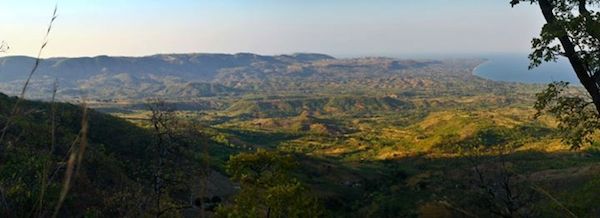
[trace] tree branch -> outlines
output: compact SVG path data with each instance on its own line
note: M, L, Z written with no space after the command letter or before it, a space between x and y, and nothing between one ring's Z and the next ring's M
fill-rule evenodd
M591 96L599 116L600 116L600 90L595 80L589 75L584 63L581 58L577 53L575 49L575 45L569 37L567 30L563 27L560 31L560 33L557 37L563 47L566 56L570 62L578 78L582 84L590 94ZM544 17L549 25L557 25L558 21L554 13L555 6L548 0L539 0L539 5Z

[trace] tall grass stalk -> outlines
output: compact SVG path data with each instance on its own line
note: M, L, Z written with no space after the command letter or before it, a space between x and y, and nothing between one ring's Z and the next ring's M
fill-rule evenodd
M56 95L58 87L58 83L55 79L53 86L51 102L50 131L51 138L50 147L48 150L48 155L47 160L44 164L41 179L41 185L37 208L36 207L37 213L37 217L43 217L43 210L45 194L50 182L49 177L50 169L52 165L52 156L54 152L56 140L56 116L57 108L56 99Z
M87 106L84 101L83 108L83 113L80 132L79 137L79 147L73 147L70 149L69 156L65 173L63 181L63 185L52 217L57 217L61 207L71 187L71 184L73 180L77 175L81 167L81 164L83 160L86 148L88 144L87 140L88 136L88 110Z
M4 150L3 142L6 135L7 130L9 129L18 113L20 103L24 100L27 89L31 80L33 76L37 70L41 62L41 56L49 41L49 36L52 29L53 24L57 17L57 4L56 4L52 14L52 16L47 29L41 46L38 51L34 64L21 90L19 97L13 106L11 113L6 122L0 134L0 155L4 153L3 148Z

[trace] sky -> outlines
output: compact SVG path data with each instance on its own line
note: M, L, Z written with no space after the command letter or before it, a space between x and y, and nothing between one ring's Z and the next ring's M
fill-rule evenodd
M195 52L226 53L249 52L263 54L282 54L298 52L313 52L330 54L338 57L355 56L384 56L441 55L492 53L525 53L529 51L531 39L538 34L544 22L539 10L534 6L526 4L511 8L508 0L57 0L0 0L0 40L10 45L11 49L2 55L35 55L41 44L55 4L58 4L58 17L50 34L49 42L42 57L69 57L107 55L128 56L141 56L162 53L186 53Z

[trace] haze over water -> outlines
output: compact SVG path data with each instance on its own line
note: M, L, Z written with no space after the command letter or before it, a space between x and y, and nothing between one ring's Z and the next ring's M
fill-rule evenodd
M498 81L514 82L533 83L549 83L555 81L564 81L569 82L572 84L578 84L578 80L571 67L566 59L559 59L556 63L552 62L544 63L538 67L530 70L528 69L529 61L526 54L502 54L500 55L490 55L485 57L488 61L477 67L474 71L475 75L488 79Z

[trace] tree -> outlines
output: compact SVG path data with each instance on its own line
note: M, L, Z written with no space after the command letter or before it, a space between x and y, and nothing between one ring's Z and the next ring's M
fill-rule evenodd
M540 117L544 112L549 114L558 120L558 128L562 138L563 142L567 143L573 149L580 149L584 144L593 142L593 134L600 129L600 119L591 102L580 96L581 94L568 89L568 83L564 82L555 82L548 85L548 88L542 92L537 94L537 101L534 107L537 111L535 118Z
M183 193L192 193L192 189L193 184L198 177L206 174L201 158L208 158L207 156L201 157L198 155L204 146L201 142L204 136L200 134L195 126L189 123L186 123L177 117L176 110L159 98L149 102L147 105L150 112L150 124L154 139L153 145L148 147L148 152L151 156L151 178L154 195L152 197L153 213L155 217L166 216L174 216L184 209L192 208L192 202L186 200L190 197Z
M600 4L600 0L511 0L511 5L514 6L523 2L528 2L534 4L538 4L547 23L543 27L540 36L532 40L532 46L533 52L528 56L531 60L530 68L539 66L542 62L555 61L559 56L563 56L567 58L581 83L589 94L596 111L597 115L600 115L600 13L589 9L596 7Z
M559 56L567 57L574 71L587 93L583 94L568 88L568 83L558 82L550 84L545 91L538 94L535 108L538 112L535 117L541 116L544 111L557 118L564 141L574 149L578 149L585 143L591 143L591 135L600 129L600 13L592 10L598 8L600 0L511 0L512 6L525 2L538 5L546 21L542 29L539 37L532 40L532 47L533 51L529 56L531 61L530 68L538 67L542 62L555 61Z
M217 217L319 217L323 216L323 209L315 197L311 196L305 186L291 175L291 171L297 164L291 156L260 149L254 153L243 153L232 157L227 164L227 171L231 176L232 180L239 183L241 187L240 192L233 198L233 204L219 207L217 210Z
M468 158L472 165L471 169L474 175L470 180L471 185L466 193L473 207L479 209L478 211L484 211L492 215L500 217L534 217L536 214L533 203L538 197L534 190L525 184L522 177L513 171L511 163L506 160L506 156L503 154L493 157L484 157L476 153L474 156Z

